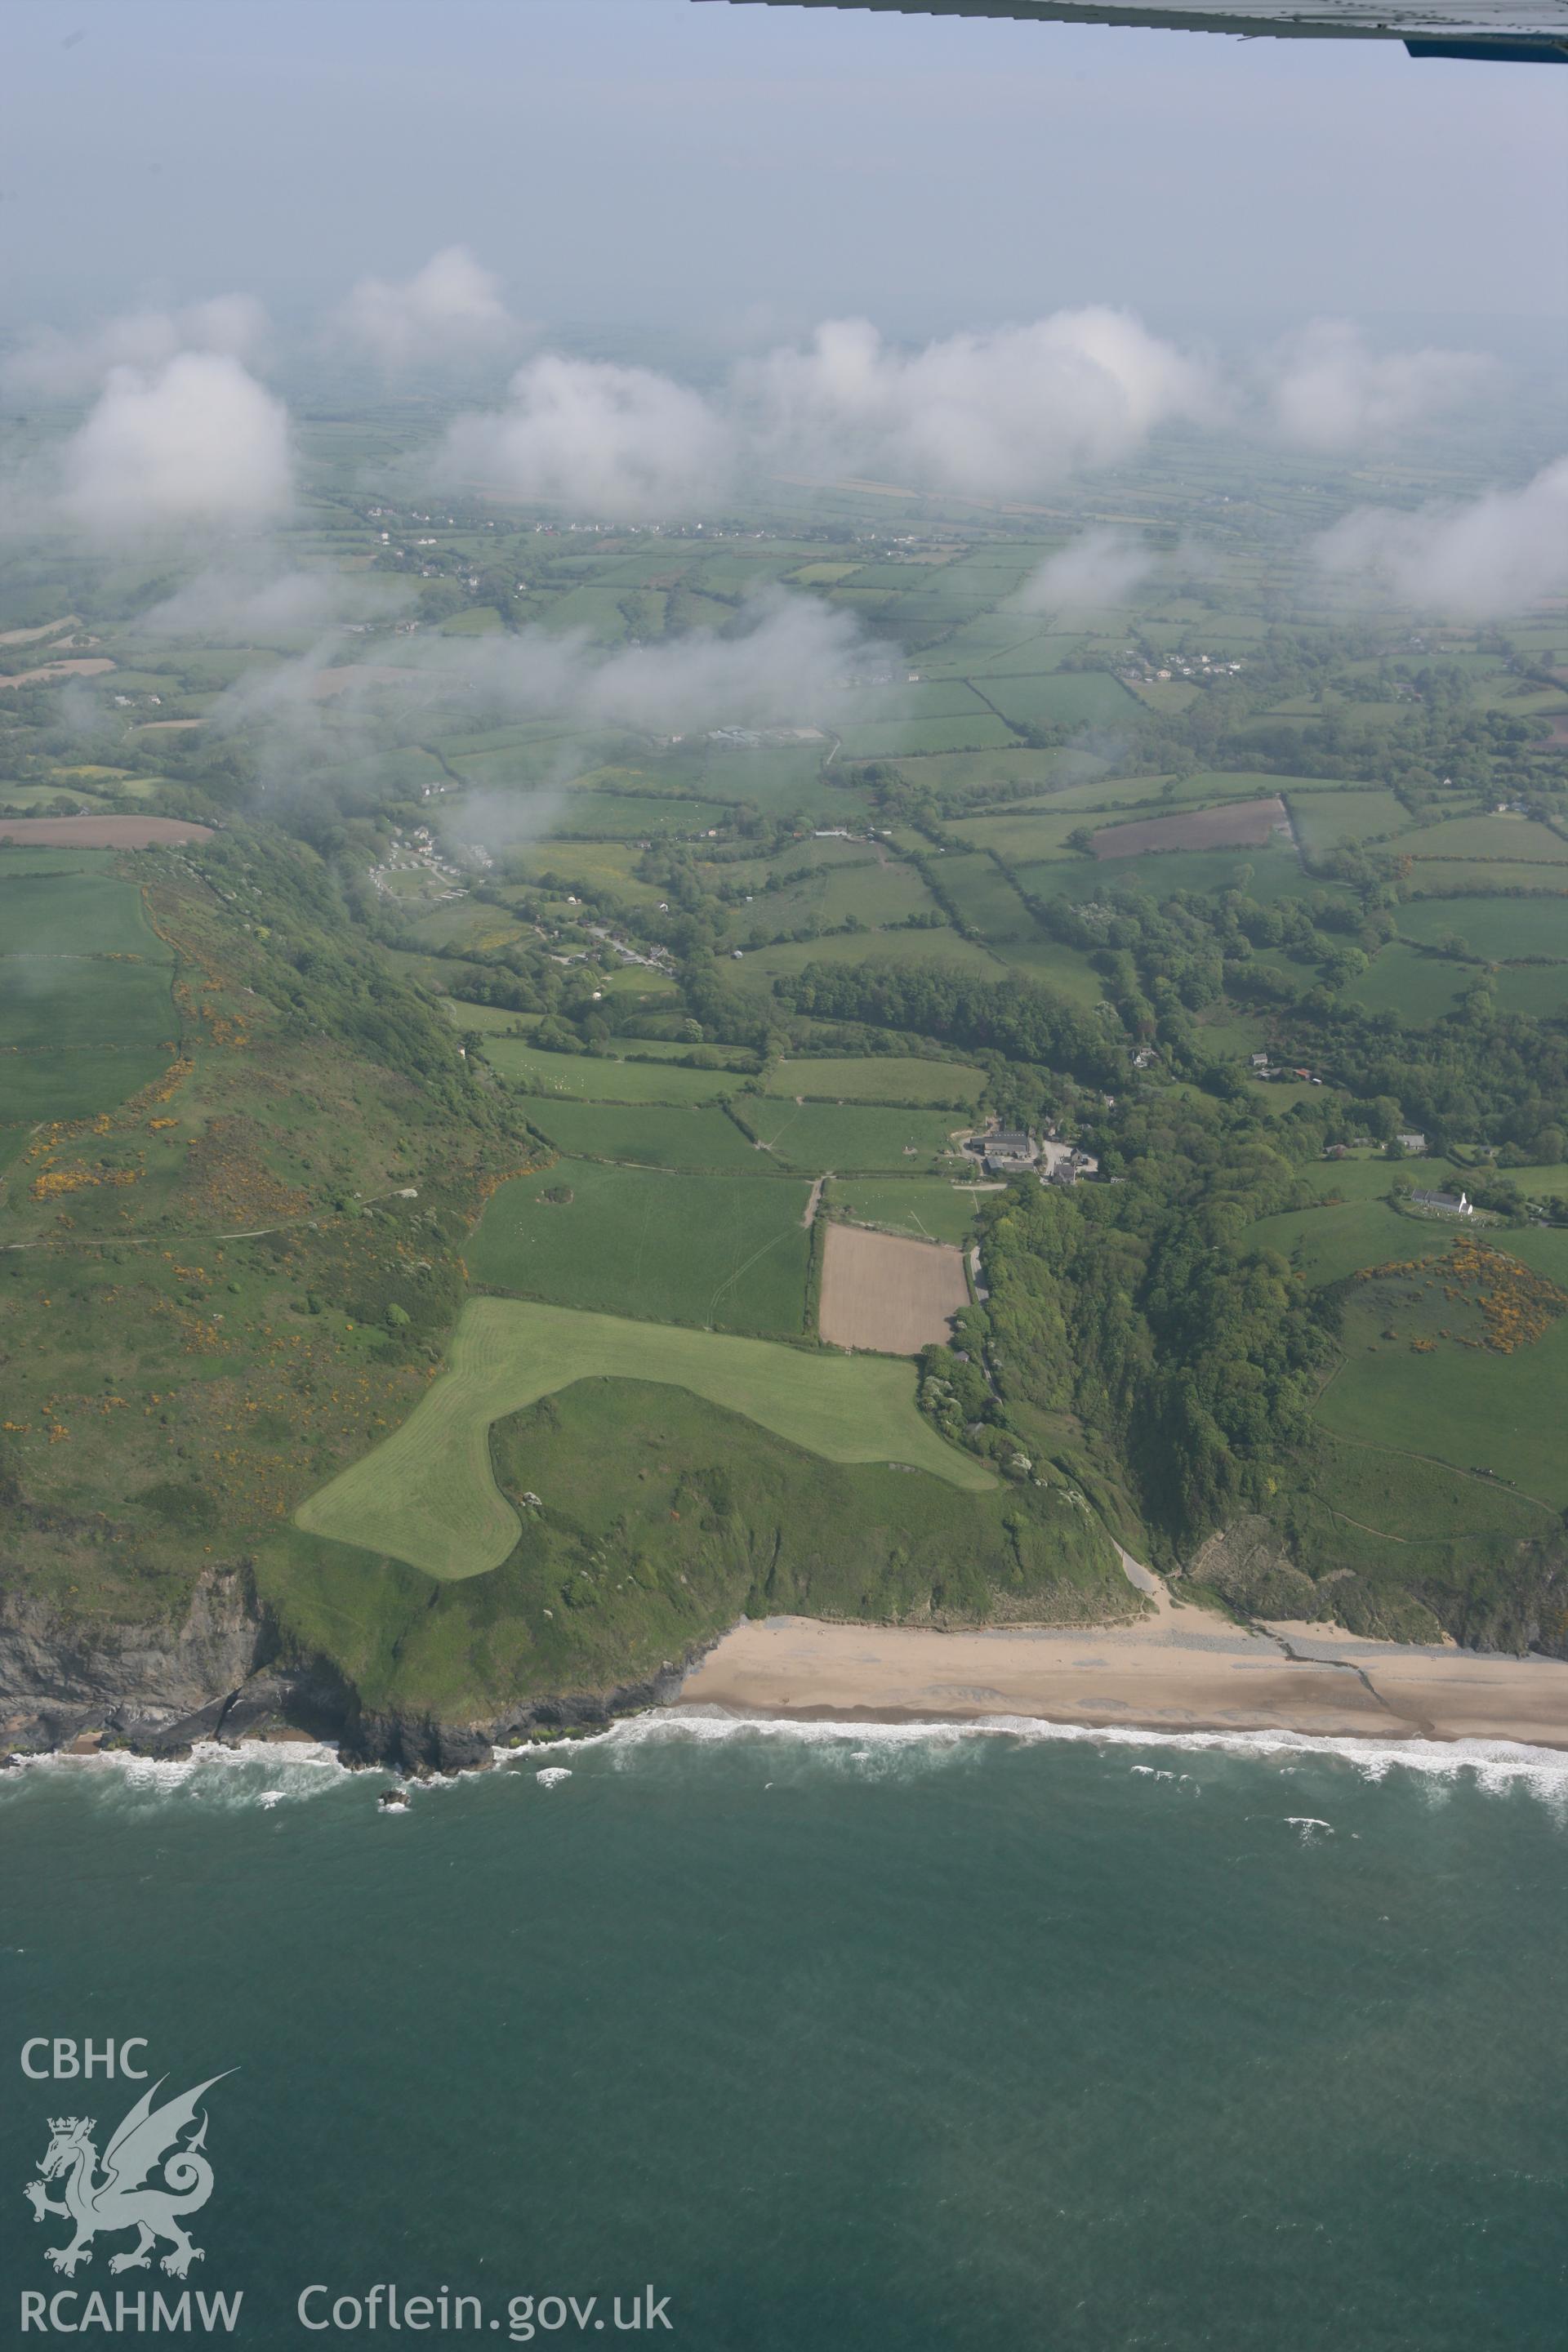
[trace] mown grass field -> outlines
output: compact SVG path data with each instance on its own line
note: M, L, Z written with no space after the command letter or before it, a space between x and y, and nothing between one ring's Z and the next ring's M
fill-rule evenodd
M809 1237L803 1222L810 1187L779 1177L759 1181L747 1173L687 1175L563 1159L547 1171L504 1184L493 1194L465 1255L472 1280L563 1305L765 1335L799 1335L804 1328ZM571 1201L550 1198L565 1190Z
M858 1223L915 1238L958 1245L964 1245L972 1235L976 1207L987 1195L958 1188L947 1179L921 1177L896 1178L836 1178L826 1188L826 1203Z
M621 1106L528 1097L522 1106L531 1125L565 1153L657 1168L748 1170L766 1173L769 1164L748 1138L721 1109L659 1105Z
M763 1083L768 1096L872 1104L958 1104L973 1107L987 1081L984 1071L973 1065L913 1057L883 1055L858 1057L791 1057L772 1066Z
M904 1462L968 1493L989 1492L996 1482L981 1464L942 1443L918 1412L913 1367L885 1359L838 1357L754 1339L680 1329L528 1302L480 1298L466 1306L452 1342L448 1365L398 1431L300 1506L295 1520L306 1532L392 1557L443 1580L468 1578L500 1567L519 1539L520 1520L495 1482L489 1444L491 1423L583 1379L646 1380L684 1388L833 1463Z
M501 1037L486 1042L486 1057L500 1076L534 1097L625 1104L697 1104L736 1091L746 1081L733 1072L689 1069L669 1062L640 1062L595 1055L574 1055L538 1048L527 1040Z
M767 1100L752 1097L737 1106L738 1114L765 1145L773 1162L810 1174L866 1170L923 1171L954 1148L949 1141L951 1133L970 1124L963 1113Z

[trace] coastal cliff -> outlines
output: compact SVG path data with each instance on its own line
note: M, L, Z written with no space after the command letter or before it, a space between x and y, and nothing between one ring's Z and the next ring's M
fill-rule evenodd
M426 1712L369 1709L331 1659L300 1653L258 1594L249 1564L242 1562L203 1570L181 1619L152 1622L74 1612L57 1600L0 1591L0 1754L40 1753L88 1740L160 1756L178 1755L197 1739L303 1734L337 1743L345 1762L418 1773L471 1769L489 1761L494 1746L533 1733L588 1727L673 1696L703 1643L639 1681L531 1698L491 1719L450 1722Z

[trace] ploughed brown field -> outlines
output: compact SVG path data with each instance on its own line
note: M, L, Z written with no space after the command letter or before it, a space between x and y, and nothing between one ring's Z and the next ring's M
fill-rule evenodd
M70 817L0 818L0 845L132 849L211 838L214 828L198 823L159 816L85 815Z
M1279 796L1264 798L1111 826L1096 832L1091 839L1094 855L1100 860L1165 849L1192 849L1263 845L1274 829L1288 824L1287 813Z
M818 1327L821 1339L839 1347L910 1356L931 1342L945 1342L951 1336L950 1318L969 1301L962 1254L959 1248L834 1223L826 1226Z

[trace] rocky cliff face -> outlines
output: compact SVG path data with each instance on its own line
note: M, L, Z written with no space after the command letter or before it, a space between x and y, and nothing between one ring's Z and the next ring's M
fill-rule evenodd
M492 1747L539 1730L591 1727L676 1694L689 1660L670 1661L645 1681L607 1690L544 1696L521 1703L496 1720L447 1722L429 1716L370 1711L330 1661L293 1656L258 1596L248 1568L242 1564L205 1570L182 1622L127 1622L74 1614L27 1594L0 1591L0 1751L40 1752L96 1733L154 1754L178 1752L198 1738L231 1739L291 1728L338 1742L345 1761L419 1772L468 1769L489 1762Z
M237 1693L277 1681L280 1705L286 1678L268 1674L279 1648L275 1631L258 1601L250 1571L243 1564L214 1568L202 1573L183 1621L121 1621L63 1610L58 1602L16 1591L0 1591L0 1746L33 1750L64 1744L86 1731L105 1731L153 1747L209 1730Z

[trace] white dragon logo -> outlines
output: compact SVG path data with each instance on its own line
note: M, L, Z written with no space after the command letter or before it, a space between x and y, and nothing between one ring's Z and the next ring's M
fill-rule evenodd
M100 2179L92 2117L50 2118L50 2142L39 2167L40 2177L24 2189L38 2222L52 2215L73 2221L76 2234L68 2245L46 2249L47 2259L68 2277L91 2258L90 2242L96 2234L134 2229L140 2233L135 2247L110 2258L110 2273L147 2266L156 2242L167 2239L173 2248L160 2264L164 2272L183 2278L192 2262L205 2258L182 2226L182 2220L205 2205L214 2186L213 2167L203 2152L207 2124L205 2112L193 2139L179 2147L178 2135L195 2120L200 2100L222 2074L153 2109L153 2101L165 2076L151 2086L124 2117L106 2147ZM64 2202L50 2200L45 2183L64 2175ZM162 2184L142 2185L161 2164Z

